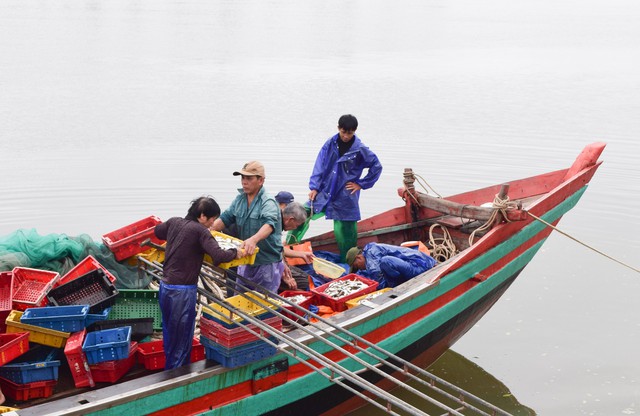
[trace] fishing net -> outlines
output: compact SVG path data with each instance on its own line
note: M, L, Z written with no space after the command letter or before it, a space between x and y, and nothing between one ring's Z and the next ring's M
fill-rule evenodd
M117 278L115 287L127 289L133 289L146 288L152 278L146 274L138 274L137 267L117 262L113 254L104 244L93 241L90 236L83 234L73 237L62 234L39 235L35 229L20 229L6 236L0 238L0 271L11 270L15 267L27 267L58 272L61 276L65 274L79 262L91 255Z

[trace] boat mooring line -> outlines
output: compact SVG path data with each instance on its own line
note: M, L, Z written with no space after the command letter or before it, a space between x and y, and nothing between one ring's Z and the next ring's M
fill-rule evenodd
M535 215L528 211L525 211L528 215L563 235L580 244L609 259L634 271L640 274L640 269L637 268L623 262L583 242L563 231L558 228L552 224Z
M496 414L506 414L501 409L442 379L409 362L353 333L301 307L274 293L269 293L268 297L260 299L275 306L282 306L270 299L276 298L307 313L340 332L354 339L346 339L335 333L311 323L309 326L336 338L351 346L389 367L408 376L419 383L480 414L487 414L472 405L407 371L408 367L430 379L454 390L458 393L492 410ZM272 311L312 337L338 350L373 371L378 373L389 380L426 400L431 402L433 399L421 392L414 389L391 375L371 366L371 364L365 362L348 351L311 331L306 327L288 318L277 311ZM358 345L358 341L366 344L382 354L392 358L405 366L402 368ZM222 275L225 271L217 271L211 266L206 263L204 269L209 269L213 274ZM232 289L251 302L256 301L233 287ZM235 283L242 289L250 290L251 289L239 283L227 278L231 283ZM227 285L227 283L214 276L211 276L223 285ZM245 277L232 273L243 281L247 281ZM436 406L440 406L441 402L435 402ZM261 287L262 290L267 290Z

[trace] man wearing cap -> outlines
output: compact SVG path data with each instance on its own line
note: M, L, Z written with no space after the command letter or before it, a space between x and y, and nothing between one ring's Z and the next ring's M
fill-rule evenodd
M275 198L279 205L281 210L283 210L286 206L294 201L294 195L287 191L281 191L276 194Z
M354 247L347 251L346 262L351 268L351 273L356 273L379 282L378 288L394 287L426 271L435 266L436 262L432 257L416 249L373 242L365 245L363 249Z
M284 267L282 255L283 250L282 241L282 219L280 209L275 199L269 195L263 186L265 179L265 170L263 164L257 161L250 161L244 165L241 170L233 172L233 176L241 176L241 188L238 195L214 223L211 228L219 232L225 227L236 226L238 238L244 241L241 247L250 256L259 248L253 265L240 265L237 270L238 274L255 283L275 292L279 287Z

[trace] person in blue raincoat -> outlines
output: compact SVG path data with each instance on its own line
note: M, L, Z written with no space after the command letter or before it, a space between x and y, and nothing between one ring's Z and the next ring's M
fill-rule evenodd
M309 182L309 195L311 215L311 219L316 219L324 216L328 219L333 220L334 232L342 261L346 260L346 252L357 244L357 221L361 219L359 204L360 191L374 186L382 173L382 166L376 154L367 147L355 133L359 124L356 117L348 113L340 117L338 123L338 133L327 140L322 147L317 157ZM287 239L287 244L301 241L309 226L308 220L298 228L290 233ZM363 176L365 168L368 172Z
M436 260L430 256L416 249L380 243L367 243L363 249L352 247L347 254L347 264L351 267L351 271L379 282L378 289L397 286L426 271L436 265Z

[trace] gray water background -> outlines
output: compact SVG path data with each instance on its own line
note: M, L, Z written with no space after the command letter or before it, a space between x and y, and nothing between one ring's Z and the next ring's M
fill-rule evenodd
M212 194L224 209L233 198L240 181L230 174L250 159L260 159L267 167L266 187L273 193L286 188L301 202L306 198L308 177L320 145L334 133L339 115L353 112L360 120L358 135L379 155L385 170L376 187L361 194L363 218L402 204L395 191L401 184L403 167L411 167L444 196L569 166L587 143L607 141L603 164L580 203L559 223L562 230L623 261L639 268L640 134L640 3L632 0L538 1L309 1L113 0L65 1L3 0L0 4L0 237L21 228L35 228L41 233L89 234L93 239L151 214L163 219L184 214L192 197ZM640 413L640 275L555 233L492 311L452 348L502 381L521 402L543 415L624 415ZM313 222L310 233L328 231L329 221Z

